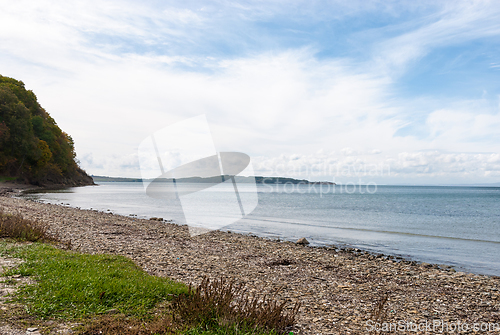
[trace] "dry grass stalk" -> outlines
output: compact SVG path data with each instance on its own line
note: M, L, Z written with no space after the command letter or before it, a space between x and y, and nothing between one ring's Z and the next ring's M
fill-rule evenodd
M190 295L180 295L173 303L174 312L183 319L189 322L198 323L209 325L220 325L220 323L227 325L240 325L271 330L273 329L279 332L284 332L286 328L293 325L300 306L298 302L287 312L285 311L286 307L286 302L280 303L276 302L275 296L269 297L265 296L263 297L255 296L251 298L246 295L246 292L241 284L236 284L232 281L228 281L223 278L211 282L206 276L199 286L195 289L190 288Z
M386 304L389 298L389 293L385 293L377 303L372 313L372 321L373 321L377 324L383 324L385 321L387 317L388 311L386 307ZM381 332L377 332L378 335Z
M39 241L55 241L58 239L48 234L48 228L46 224L40 222L36 222L25 219L21 215L3 213L3 210L0 210L0 237L7 237L34 242Z
M94 320L86 325L79 333L83 335L101 335L105 334L116 335L114 334L127 335L166 334L171 334L175 333L175 327L173 326L171 318L167 316L159 317L149 321L142 321L137 319L124 317L124 316L104 316Z

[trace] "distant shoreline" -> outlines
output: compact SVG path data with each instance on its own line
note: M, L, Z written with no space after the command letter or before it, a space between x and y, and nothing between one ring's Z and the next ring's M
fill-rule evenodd
M334 185L341 186L346 184L344 183L339 183L324 181L309 181L305 179L299 179L284 177L274 177L254 176L256 184L288 184L317 185ZM466 184L403 184L405 183L397 184L393 184L377 183L377 186L394 186L398 187L402 186L413 187L493 187L498 188L500 187L500 183L488 183ZM143 178L115 177L91 175L95 182L142 182ZM176 179L177 181L191 183L218 182L214 179L220 179L221 175L216 177L206 178L197 177ZM247 183L252 182L251 177L236 176L235 178L238 182ZM158 180L167 182L172 181L172 179L160 179ZM152 181L152 179L145 179L148 181ZM230 176L223 176L227 179Z
M0 196L4 195L8 195L24 193L37 192L42 192L46 190L56 190L65 189L71 187L96 186L96 184L83 185L75 186L77 185L56 184L41 186L34 185L26 183L19 182L13 181L4 181L0 183Z
M258 184L292 184L315 185L336 185L336 183L324 181L310 181L303 179L299 179L283 177L270 177L258 176L252 177L236 176L234 177L237 182L250 183L254 180ZM209 183L220 182L222 177L226 180L232 177L231 176L216 176L206 178L200 177L180 178L176 179L177 182L194 183ZM142 182L143 178L110 177L106 176L96 176L92 175L94 182ZM162 178L164 179L156 179L157 181L166 182L171 182L173 179ZM147 181L151 181L149 178Z

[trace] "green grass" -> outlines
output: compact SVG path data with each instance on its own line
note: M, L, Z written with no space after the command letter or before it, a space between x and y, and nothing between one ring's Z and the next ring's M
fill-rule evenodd
M43 318L52 317L73 318L73 319L106 312L111 309L115 309L124 314L131 315L141 318L148 316L150 310L163 301L168 300L181 293L187 293L187 287L183 284L164 278L149 275L125 257L114 255L90 255L61 250L47 244L35 243L15 248L3 248L4 252L8 252L11 256L21 258L27 261L17 268L9 271L9 275L19 274L23 276L33 276L37 283L33 285L29 285L21 288L18 295L19 299L28 306L30 313L34 313Z
M46 243L20 243L15 240L0 239L0 256L8 256L22 259L26 261L15 268L7 270L2 279L11 285L17 282L8 276L16 275L28 276L34 279L34 284L19 287L16 296L12 297L12 302L19 302L26 307L27 315L37 320L77 321L84 324L76 333L81 335L114 334L131 335L154 334L187 335L277 335L283 332L272 330L265 330L251 319L243 319L239 322L230 321L232 315L219 315L209 319L195 320L179 319L172 314L178 315L179 311L175 310L176 303L170 304L171 299L193 299L192 304L215 310L220 303L220 299L210 299L204 302L185 285L167 278L151 276L125 257L114 255L88 255L60 249ZM231 289L221 281L212 283L205 281L197 288L210 296L225 296ZM109 314L110 309L117 310L118 314Z
M15 181L19 178L15 177L1 176L0 177L0 182L4 182Z

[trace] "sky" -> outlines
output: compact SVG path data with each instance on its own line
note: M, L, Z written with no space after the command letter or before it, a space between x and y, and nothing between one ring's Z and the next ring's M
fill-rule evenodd
M500 183L500 3L492 1L110 1L0 0L0 74L23 81L62 129L73 137L80 166L93 175L141 177L137 150L142 142L154 133L188 119L205 114L216 151L233 151L249 154L255 175L282 176L349 183L412 184L475 184Z

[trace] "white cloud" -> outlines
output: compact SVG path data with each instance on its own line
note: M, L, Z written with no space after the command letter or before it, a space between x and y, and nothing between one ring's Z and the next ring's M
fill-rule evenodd
M254 167L257 175L274 176L282 176L314 180L333 181L339 183L413 183L426 183L443 184L460 182L465 183L487 183L500 177L500 156L496 153L451 153L434 150L430 151L400 152L394 155L379 157L367 154L360 154L356 156L346 156L333 153L300 155L282 155L274 158L258 157L254 159Z
M487 150L498 149L499 137L498 129L500 129L500 110L494 114L488 113L488 111L479 111L472 108L468 109L465 108L460 110L445 109L437 110L431 113L426 120L426 124L433 140L446 143L450 143L450 148L466 150L470 150L477 146L477 142L483 143L483 150Z
M404 152L399 154L397 159L391 160L391 170L395 177L401 174L408 174L415 177L420 176L445 177L445 178L456 177L472 177L481 178L494 175L500 177L500 165L498 159L498 154L494 153L443 153L436 150L431 152L420 152L410 153Z
M217 149L223 151L241 151L253 156L261 171L278 171L278 166L331 166L390 166L396 177L452 175L456 177L498 177L500 144L497 133L500 125L499 109L493 110L480 100L456 100L454 104L438 103L433 97L420 101L430 115L421 117L424 136L394 136L398 129L414 122L415 103L395 95L398 74L434 48L473 39L500 34L500 25L494 19L498 13L497 6L483 2L461 3L457 6L450 6L419 21L391 28L393 37L376 41L366 47L373 52L373 59L363 62L348 57L318 60L315 47L292 48L249 53L244 56L215 57L196 53L165 53L148 50L149 46L162 50L200 43L206 29L226 34L231 27L217 27L217 19L238 12L241 19L249 21L284 13L286 5L277 2L261 11L246 3L217 10L217 6L166 7L154 8L148 4L94 1L62 3L47 0L36 2L3 2L0 14L0 72L24 81L38 96L41 103L65 131L73 135L83 167L95 174L139 176L136 152L138 144L153 132L177 121L201 114L207 114ZM366 9L361 2L341 3L340 17L374 9L379 5L370 3ZM396 16L402 5L396 2L384 6L383 10Z
M491 36L498 36L500 32L500 22L498 18L500 14L500 7L493 1L459 1L453 3L449 3L437 13L435 12L420 20L418 28L414 28L415 21L400 25L400 29L408 31L376 45L375 50L376 65L384 72L397 75L403 74L409 65L428 54L431 50L451 45L457 45L469 41Z

